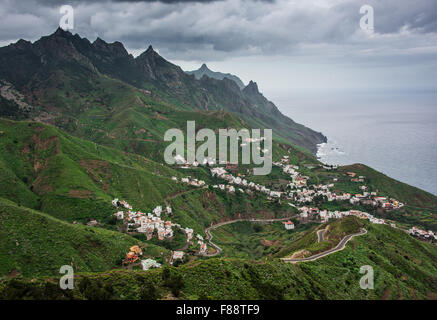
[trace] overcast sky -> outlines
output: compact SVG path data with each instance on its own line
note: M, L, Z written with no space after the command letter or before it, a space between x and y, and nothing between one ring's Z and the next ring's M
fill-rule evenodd
M61 16L59 9L61 5L70 4L74 9L74 27L72 31L92 41L98 36L107 41L121 41L130 53L136 55L144 50L151 44L163 56L186 70L196 69L205 61L212 70L235 73L245 82L255 80L264 93L304 88L389 89L435 87L437 78L437 0L365 0L361 1L339 0L232 0L206 1L114 1L0 0L0 44L5 45L21 38L34 41L55 31ZM371 35L360 29L360 7L367 4L374 8L374 31Z

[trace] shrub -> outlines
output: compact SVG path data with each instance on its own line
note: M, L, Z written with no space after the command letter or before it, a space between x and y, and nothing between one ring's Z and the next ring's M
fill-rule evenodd
M159 297L158 291L155 285L151 283L148 283L141 286L140 291L140 299L143 300L157 300Z

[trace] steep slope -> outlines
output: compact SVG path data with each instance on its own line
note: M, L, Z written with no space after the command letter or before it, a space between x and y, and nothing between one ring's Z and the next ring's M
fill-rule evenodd
M206 64L202 64L202 65L199 69L191 71L186 71L187 74L192 74L197 78L195 79L200 79L205 75L208 77L213 78L218 80L222 80L226 78L233 81L237 84L240 89L243 89L245 86L243 82L238 76L228 73L216 72L209 69Z
M36 120L51 123L79 136L88 137L83 131L90 130L89 119L106 128L112 126L111 120L115 117L130 117L130 107L142 108L140 113L146 113L146 117L150 118L150 114L146 111L148 103L144 102L145 98L167 106L171 109L196 111L221 110L233 113L250 126L257 128L273 128L275 136L281 138L286 142L304 147L314 153L316 149L316 144L327 140L324 136L294 122L280 113L274 105L257 92L242 90L233 81L226 78L218 80L205 77L199 80L163 58L150 46L147 50L136 58L131 57L119 41L109 44L98 38L93 43L77 35L59 29L53 34L42 38L34 43L21 40L16 43L0 49L0 64L5 67L0 70L0 79L12 84L14 89L22 93L27 102L34 107L27 116ZM1 102L2 116L23 116L15 112L8 112L4 95ZM190 120L187 114L181 116L185 120ZM89 118L91 112L93 117Z
M126 235L102 229L70 224L54 218L46 214L17 205L12 202L0 198L0 274L5 275L9 274L15 276L20 275L28 277L57 274L62 265L72 265L76 272L91 271L95 272L104 271L121 265L121 261L129 247L139 243L136 239Z
M91 219L104 220L110 218L113 211L111 200L116 197L127 200L133 205L144 210L156 205L162 204L163 199L168 195L182 190L182 186L174 183L170 178L179 174L171 169L137 155L124 153L115 149L106 148L71 136L53 127L32 122L16 122L0 119L0 184L0 197L9 199L21 205L40 210L67 221L80 221L85 222Z

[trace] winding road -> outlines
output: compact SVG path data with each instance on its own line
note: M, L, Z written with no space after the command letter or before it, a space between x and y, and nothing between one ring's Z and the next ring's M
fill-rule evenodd
M318 259L326 256L333 253L343 250L348 241L352 239L353 237L363 235L367 233L367 229L361 228L360 232L353 234L345 236L337 245L337 246L331 249L314 255L310 257L297 259L289 258L281 258L281 260L287 263L305 262L317 260ZM324 231L325 230L320 230L320 231Z
M287 218L261 219L252 218L242 219L236 219L215 224L205 229L206 239L210 245L215 249L215 253L206 253L201 256L210 257L219 255L223 251L220 247L212 242L213 236L210 231L219 227L237 222L247 221L252 222L272 222L289 220L293 217L285 217ZM353 234L345 236L334 248L328 250L314 255L309 257L296 259L290 258L292 257L281 258L282 262L289 263L305 262L314 261L321 258L344 249L348 241L354 237L363 235L367 233L367 230L361 227L360 232ZM324 239L325 228L317 231L318 242L322 242Z
M208 254L203 254L203 256L210 257L219 255L222 251L222 249L211 241L213 237L210 231L219 227L237 222L247 221L252 222L272 222L289 220L293 217L285 217L287 218L261 219L252 218L248 219L237 219L218 223L209 227L205 229L206 239L210 245L211 246L216 250L216 252Z
M324 239L324 235L325 229L320 229L322 230L318 230L317 233L318 238L318 242L322 242Z

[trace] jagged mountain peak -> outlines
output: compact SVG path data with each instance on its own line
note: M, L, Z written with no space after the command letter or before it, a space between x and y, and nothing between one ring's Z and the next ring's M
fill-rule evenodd
M72 34L67 30L65 30L60 27L58 27L53 34L56 35L61 35Z
M15 46L17 49L24 50L30 48L32 44L31 42L23 39L19 39L16 43L11 44L11 46Z
M257 83L251 80L250 80L249 84L243 89L244 92L248 94L259 94L259 91Z
M195 79L201 79L205 76L215 79L220 80L222 80L226 78L235 82L241 91L245 86L241 79L233 74L227 73L216 72L209 69L207 65L204 62L199 69L191 71L188 71L185 73L190 74L195 74L193 75L197 78Z
M116 41L112 43L108 43L100 38L101 37L97 37L97 39L92 43L93 47L107 52L108 53L115 55L117 57L128 56L129 54L121 42L117 41Z
M148 59L152 57L155 58L159 57L159 58L163 59L154 49L152 45L149 45L147 49L138 56L137 59L138 60Z
M60 27L58 27L55 32L48 36L49 37L63 37L68 38L73 36L71 32L67 30L65 30Z
M94 40L93 45L98 45L107 44L106 42L99 37L97 37L95 41Z

